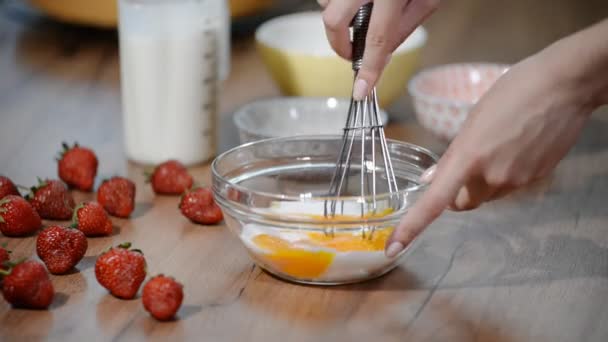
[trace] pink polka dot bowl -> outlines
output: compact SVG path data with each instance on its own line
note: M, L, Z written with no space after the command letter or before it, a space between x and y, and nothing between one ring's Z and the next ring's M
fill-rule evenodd
M450 64L430 68L422 71L412 78L408 85L408 90L412 98L417 119L422 127L428 130L444 142L449 142L457 135L469 112L486 91L508 70L509 66L504 64L478 63L469 63L465 64Z

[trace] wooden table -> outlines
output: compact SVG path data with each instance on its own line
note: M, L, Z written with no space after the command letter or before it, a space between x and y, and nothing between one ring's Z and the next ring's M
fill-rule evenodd
M254 266L239 243L224 225L208 227L194 225L178 214L176 197L155 197L143 180L142 168L126 161L123 152L116 33L70 27L42 20L16 1L0 2L0 171L22 184L31 185L37 177L57 177L54 156L63 140L76 140L95 149L101 161L98 180L118 173L137 181L137 208L132 220L113 220L121 231L108 238L90 239L89 249L75 274L51 277L58 294L49 311L16 310L0 302L0 341L80 340L311 341L602 341L608 340L608 128L608 112L596 112L578 143L548 181L470 213L446 213L423 234L399 268L381 279L357 285L327 288L292 285L275 279ZM487 60L512 63L552 41L607 15L606 1L515 1L493 4L480 0L449 1L427 24L431 39L424 53L423 66L456 61ZM129 240L145 252L151 274L170 273L185 284L185 300L177 321L161 324L148 317L139 299L126 301L111 297L95 280L93 268L96 256L108 246ZM254 51L250 35L240 33L233 46L233 70L222 94L221 149L237 143L229 114L238 106L257 97L279 94ZM417 127L406 95L389 109L394 120L388 129L390 136L428 146L441 153L445 146ZM0 237L14 252L15 257L34 256L35 240ZM205 165L192 169L198 179L209 182L209 167ZM92 194L74 193L78 200L90 199Z

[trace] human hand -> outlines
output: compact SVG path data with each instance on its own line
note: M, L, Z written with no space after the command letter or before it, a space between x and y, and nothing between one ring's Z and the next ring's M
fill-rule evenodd
M368 30L362 65L358 73L353 90L353 99L362 100L376 84L392 53L439 5L440 0L391 0L389 1L375 1ZM317 0L324 9L323 16L327 37L332 47L338 55L350 61L352 50L349 32L349 25L359 8L371 0Z
M391 258L400 252L447 208L458 211L476 208L484 202L498 198L547 175L565 155L574 143L590 114L597 104L592 99L587 79L565 76L564 67L560 62L565 53L561 51L535 55L515 65L501 77L473 109L460 132L436 166L428 170L423 176L423 180L432 182L427 191L404 217L387 243L386 254Z

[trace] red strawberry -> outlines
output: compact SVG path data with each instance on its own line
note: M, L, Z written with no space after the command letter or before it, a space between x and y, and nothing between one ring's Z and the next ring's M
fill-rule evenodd
M36 261L30 260L15 265L7 271L0 271L4 276L2 287L3 295L6 301L10 303L15 307L37 309L46 309L52 303L54 295L54 289L49 277L47 271L43 265Z
M19 196L9 195L0 200L0 230L5 236L18 237L29 235L35 232L43 226L39 215L29 202Z
M75 205L74 199L64 183L58 180L47 180L43 181L39 179L39 185L31 188L31 193L26 197L43 219L56 220L67 220L71 218Z
M72 227L77 228L87 236L109 236L113 231L113 227L112 223L103 207L99 203L93 202L81 203L74 211Z
M215 202L212 192L206 188L198 188L186 193L182 198L179 207L183 215L196 223L205 224L215 224L219 222L223 219L223 215L221 209Z
M192 187L193 182L193 178L183 164L175 160L169 160L157 166L150 176L148 181L150 182L155 193L159 194L176 195L184 193L188 189Z
M38 236L36 242L36 249L38 257L44 262L51 274L64 274L71 270L84 256L88 247L88 243L84 234L80 231L76 229L57 226L50 226L42 231Z
M119 298L126 299L130 299L134 298L146 276L146 262L142 252L136 249L130 249L131 243L125 243L112 248L98 257L95 266L95 274L99 283L113 295Z
M10 261L10 255L11 251L7 250L4 245L3 247L0 247L0 270L6 270L9 268L5 266L5 262L6 263Z
M121 177L114 177L105 181L104 181L98 189L97 200L109 214L113 216L125 218L130 216L134 209L136 188L134 183L128 179Z
M17 188L12 181L8 178L0 175L0 200L7 196L8 195L13 195L20 196L20 194Z
M144 286L142 296L142 301L145 309L155 318L162 321L167 321L174 317L181 305L183 298L183 286L170 277L167 277L161 274L150 279Z
M83 191L91 191L93 188L94 182L97 172L98 164L98 160L94 152L90 149L84 147L80 147L76 142L72 148L65 143L62 144L63 149L58 160L58 172L59 178L65 182L68 186L76 188Z

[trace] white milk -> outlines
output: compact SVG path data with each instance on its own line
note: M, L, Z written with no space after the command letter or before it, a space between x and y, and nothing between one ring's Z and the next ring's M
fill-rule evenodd
M209 3L220 4L219 0L120 0L120 53L123 120L127 156L138 163L155 164L170 159L177 159L186 164L193 164L211 159L216 153L215 124L218 107L219 76L227 77L228 69L225 62L220 76L220 58L227 63L225 44L227 24L225 18L207 8Z

